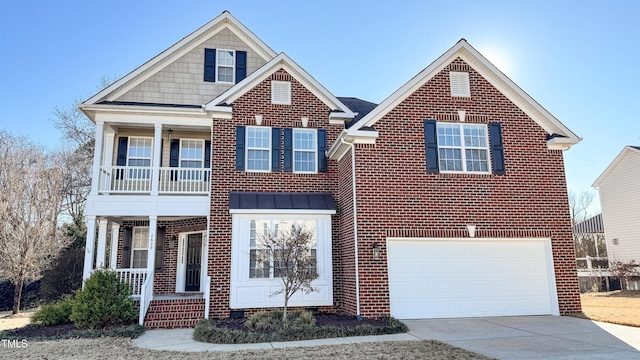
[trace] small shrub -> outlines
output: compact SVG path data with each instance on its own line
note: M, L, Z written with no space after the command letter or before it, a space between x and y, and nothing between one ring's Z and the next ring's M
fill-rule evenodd
M129 325L133 323L137 312L133 301L130 297L130 289L127 283L121 282L116 272L108 270L95 270L85 283L84 289L78 291L72 308L71 319L78 329L96 329L122 325Z
M270 312L264 311L260 311L253 314L249 317L245 323L246 326L252 329L261 330L276 330L282 327L282 311L276 310Z
M268 332L243 331L217 327L216 328L215 321L205 320L201 320L196 326L193 338L198 341L221 344L230 344L253 343L307 340L326 338L334 338L339 337L393 334L407 332L408 330L405 324L393 318L386 318L387 326L375 326L364 324L353 327L348 327L328 326L318 327L314 325L306 324L297 327L291 326ZM270 312L262 312L265 313L258 316L261 319L270 316L275 316ZM308 317L306 314L299 317Z
M316 325L316 320L312 312L308 311L301 310L297 310L292 312L288 315L290 325L289 326L293 328L297 328L312 327Z
M61 325L71 323L70 317L72 312L72 308L74 299L69 295L62 300L52 304L43 305L32 317L31 322L34 326L50 326Z

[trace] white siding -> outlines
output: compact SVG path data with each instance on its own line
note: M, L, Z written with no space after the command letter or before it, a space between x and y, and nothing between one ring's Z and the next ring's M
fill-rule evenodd
M203 105L231 87L233 84L222 84L204 81L204 49L209 48L247 51L247 76L267 62L239 38L228 29L224 29L214 36L204 42L196 48L178 59L145 81L119 97L115 101L125 101L154 103Z
M600 184L599 191L609 257L610 261L626 261L633 260L640 261L640 154L634 151L627 151L608 175ZM613 239L618 239L618 245L613 245Z

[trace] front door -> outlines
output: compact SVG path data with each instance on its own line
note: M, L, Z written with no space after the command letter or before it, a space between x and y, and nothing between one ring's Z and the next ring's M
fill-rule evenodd
M197 233L195 234L189 234L187 240L186 272L185 291L200 291L201 266L202 246L202 233Z

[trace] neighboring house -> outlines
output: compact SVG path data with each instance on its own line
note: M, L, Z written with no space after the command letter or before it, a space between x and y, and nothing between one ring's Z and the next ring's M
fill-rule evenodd
M638 221L638 213L640 213L640 183L638 179L640 175L640 147L634 146L626 146L621 152L596 180L593 185L599 192L609 259L610 262L620 261L627 262L634 260L640 263L640 221ZM640 279L631 283L632 289L640 290Z
M88 234L84 278L96 267L110 267L131 283L136 299L140 299L140 321L151 327L193 326L202 317L225 317L283 305L281 296L270 296L280 285L270 265L253 261L250 256L261 250L255 238L284 224L304 224L316 231L315 257L321 277L313 283L319 292L294 295L289 305L372 317L423 318L577 313L581 311L562 152L581 140L463 40L459 42L379 105L349 97L336 97L284 53L277 54L226 11L219 16L79 106L97 124L92 191L87 202Z
M574 245L576 253L576 262L577 266L581 292L585 292L595 290L599 291L620 290L619 280L613 279L610 276L609 266L602 214L598 214L574 225L573 229Z

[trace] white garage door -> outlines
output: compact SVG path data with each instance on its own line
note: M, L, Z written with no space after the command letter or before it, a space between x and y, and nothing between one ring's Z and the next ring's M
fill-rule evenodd
M558 314L549 240L508 240L468 239L439 241L435 240L401 240L389 239L387 243L391 315L399 319L499 316Z

